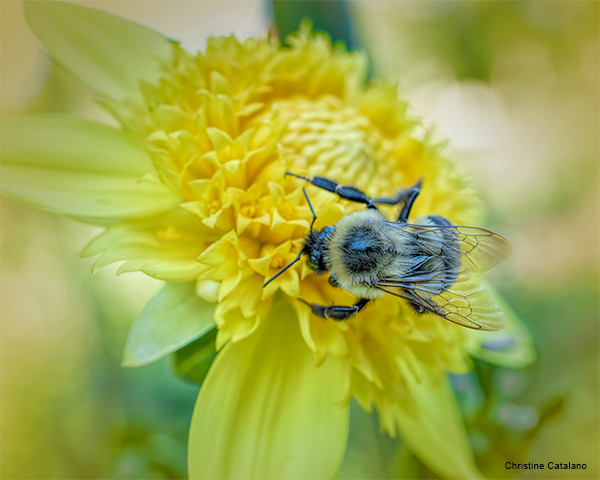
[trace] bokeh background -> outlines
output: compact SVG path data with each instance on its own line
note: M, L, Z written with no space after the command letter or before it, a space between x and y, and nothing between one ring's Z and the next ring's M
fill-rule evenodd
M488 208L488 227L510 239L514 256L490 278L534 332L539 360L523 371L477 363L475 374L454 379L481 470L492 478L599 478L599 142L599 4L595 1L427 1L367 1L348 3L349 20L355 44L369 52L372 74L398 81L400 94L411 101L410 115L421 117L426 127L434 127L437 140L449 140L448 153L471 175ZM160 288L160 282L135 273L115 278L115 267L90 275L93 259L79 260L75 256L95 233L94 229L1 199L1 478L185 478L187 430L199 386L173 373L169 358L135 370L119 366L127 331L142 307ZM25 22L22 2L1 0L1 118L41 111L66 111L94 118L106 118L87 92L74 80L51 64ZM240 38L265 34L272 29L273 9L268 1L163 1L77 1L153 27L192 50L203 49L207 36L236 34ZM378 433L376 417L353 409L351 440L339 478L436 478L401 443ZM505 471L505 461L587 462L587 470Z

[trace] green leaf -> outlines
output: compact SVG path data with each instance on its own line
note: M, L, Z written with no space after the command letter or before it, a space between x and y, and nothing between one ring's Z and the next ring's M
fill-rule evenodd
M412 402L413 408L398 408L397 419L402 438L416 456L432 471L444 478L458 478L467 479L484 477L476 467L473 455L469 445L467 433L457 402L447 378L443 377L437 381L426 377L418 381L410 375L405 375Z
M217 355L215 348L215 343L217 332L216 327L204 334L201 338L178 350L173 355L173 365L176 373L197 383L203 382L211 366Z
M118 99L125 95L139 95L138 82L142 79L148 82L155 82L160 76L160 58L167 58L171 50L170 41L156 31L102 11L58 1L26 1L25 6L25 14L31 29L48 50L56 62L79 79L97 91Z
M189 477L194 479L259 478L333 478L343 458L348 432L348 408L344 400L344 374L342 361L330 356L321 367L316 367L312 354L302 338L294 311L286 304L279 304L252 335L236 343L229 342L217 357L202 387L194 412L189 437Z
M509 368L523 368L532 364L537 358L534 340L528 328L513 309L495 289L486 283L485 287L505 315L507 322L505 327L498 331L478 331L468 330L468 336L467 349L472 356L496 365Z
M195 282L178 283L170 282L146 305L130 331L125 348L123 366L135 367L147 364L175 351L188 344L199 337L211 331L215 326L213 319L214 304L209 304L195 295Z
M140 181L141 177L154 170L150 158L144 149L124 133L101 123L80 119L58 114L41 114L2 122L2 166L2 193L16 200L31 206L70 217L83 222L105 225L118 220L142 217L162 212L178 204L180 199L158 181Z

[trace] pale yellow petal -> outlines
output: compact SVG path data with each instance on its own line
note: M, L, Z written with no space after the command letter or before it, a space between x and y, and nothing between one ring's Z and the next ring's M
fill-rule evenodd
M300 334L294 312L287 304L279 304L254 334L237 343L229 343L217 357L202 387L194 412L189 439L189 476L194 479L256 478L263 479L306 478L332 478L340 465L345 449L348 430L348 407L340 402L344 393L342 365L332 357L319 368L315 367L310 350L306 346Z
M155 278L171 281L189 281L197 279L204 268L196 259L206 246L206 232L202 231L205 228L197 218L181 209L176 209L166 214L135 222L125 222L111 226L94 238L78 256L83 257L99 256L93 267L93 272L109 264L120 261L126 261L119 269L117 273L141 271Z
M154 171L150 158L143 148L122 132L103 124L56 114L45 114L2 122L2 193L28 205L68 216L81 221L98 224L106 224L122 219L143 217L168 210L181 200L158 181L140 180L146 175Z
M157 80L160 72L160 58L167 58L171 50L170 42L167 38L155 31L143 26L95 9L58 1L26 1L25 6L25 13L30 27L47 49L57 63L85 83L101 93L117 98L127 95L139 94L138 82L142 79L148 83Z

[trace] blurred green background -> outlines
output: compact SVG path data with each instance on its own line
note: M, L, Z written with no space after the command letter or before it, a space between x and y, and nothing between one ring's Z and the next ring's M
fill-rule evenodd
M537 343L539 361L522 371L477 364L475 374L453 379L463 407L480 468L492 478L599 478L599 177L599 4L595 1L490 2L486 1L370 1L349 3L349 25L359 45L368 50L374 74L392 78L427 127L435 127L437 140L449 139L449 153L473 178L488 207L488 227L510 239L514 257L490 277L532 329ZM145 303L160 289L160 283L139 274L114 277L115 267L90 276L92 259L79 260L75 257L96 230L1 199L1 394L2 478L185 478L186 433L199 386L173 375L169 358L136 370L119 366L127 330ZM104 119L90 96L65 73L52 66L26 25L20 1L1 1L2 118L37 111L65 111ZM194 49L202 48L207 36L234 33L241 38L265 34L270 27L272 10L262 0L237 2L115 1L81 2L148 25ZM379 434L374 417L354 408L351 440L340 478L435 478L400 443ZM587 470L505 471L504 461L587 462Z

